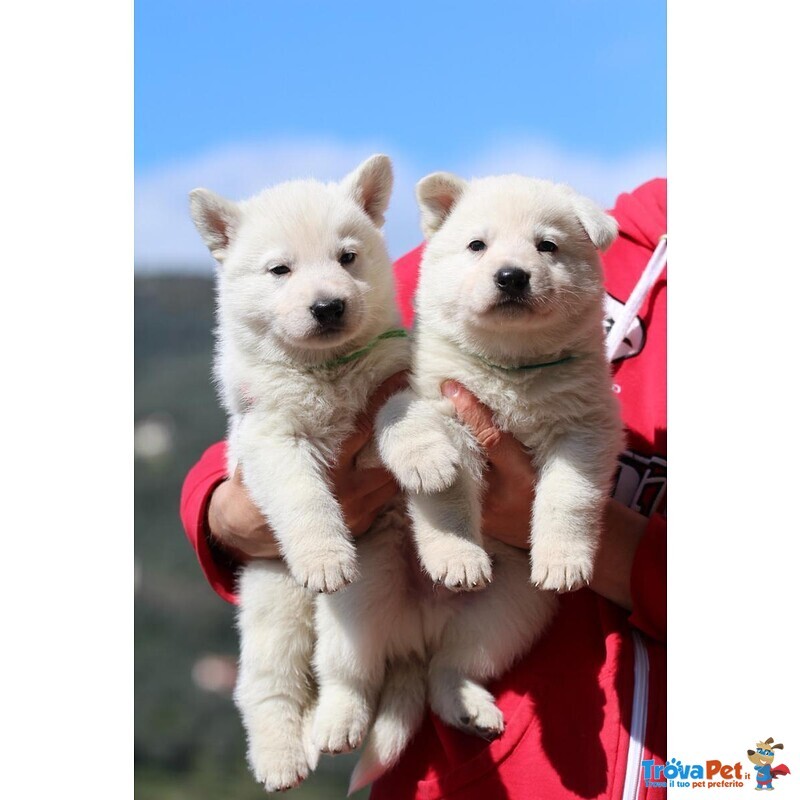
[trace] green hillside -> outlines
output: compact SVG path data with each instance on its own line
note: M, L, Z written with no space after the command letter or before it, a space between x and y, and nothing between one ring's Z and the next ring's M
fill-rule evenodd
M248 800L265 796L246 771L242 728L227 688L216 691L201 688L192 671L207 656L222 656L226 664L235 659L237 644L232 608L218 598L206 583L184 535L177 512L183 476L207 446L224 436L225 422L210 381L213 316L213 288L211 280L194 277L144 277L135 279L135 444L135 556L138 574L135 601L135 694L135 764L137 800ZM317 774L288 796L301 800L343 798L354 756L324 759Z

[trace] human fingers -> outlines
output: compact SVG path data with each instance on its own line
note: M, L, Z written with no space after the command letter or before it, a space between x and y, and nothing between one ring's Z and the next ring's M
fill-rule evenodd
M339 462L344 464L347 460L352 460L370 439L372 435L374 416L391 395L402 389L407 385L408 373L404 371L396 373L383 382L371 396L365 409L358 417L355 430L343 443L340 453Z
M400 491L398 486L394 480L390 480L364 497L360 505L360 512L350 525L350 529L354 536L357 537L368 531L377 516L387 503L395 497Z
M452 380L447 380L441 385L442 394L453 403L458 419L470 428L482 448L488 451L500 445L503 433L494 423L492 411L482 403L468 390L461 384Z
M408 386L408 371L402 371L393 374L382 383L375 392L371 395L364 413L368 417L372 418L388 399L390 396Z
M221 483L214 491L210 500L207 516L208 529L212 540L239 561L260 557L269 558L278 557L279 553L273 532L261 513L252 501L241 479L234 476Z
M532 473L531 459L530 455L521 442L506 431L502 431L495 424L492 412L471 392L456 381L445 381L442 385L442 393L455 407L457 416L472 432L480 445L485 451L490 464L503 474L522 478Z
M340 476L338 481L334 481L334 489L345 520L349 528L357 527L365 512L371 510L369 498L376 492L394 484L392 476L385 470L381 468L374 468L365 470L351 470Z
M344 487L347 492L357 499L365 498L376 490L381 488L386 485L394 482L393 476L384 468L378 467L361 470L354 470L350 475L349 486Z
M518 548L527 549L529 545L531 517L534 493L532 476L509 480L507 475L499 471L490 464L484 475L485 487L482 504L482 529L485 534Z
M454 405L458 419L464 423L472 432L480 446L484 449L490 462L504 472L516 472L530 464L530 458L522 444L510 434L499 429L494 422L492 411L462 385L456 381L448 380L442 386L442 392Z
M269 528L264 528L264 537L242 537L232 533L224 544L225 549L238 561L243 563L254 558L276 559L281 557L280 549Z
M241 467L237 466L231 479L227 482L229 486L227 502L231 510L235 512L231 514L239 523L243 531L251 530L267 524L261 511L252 499L244 481Z

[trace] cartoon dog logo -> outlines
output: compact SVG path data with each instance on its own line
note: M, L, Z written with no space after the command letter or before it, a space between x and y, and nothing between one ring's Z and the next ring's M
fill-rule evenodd
M785 746L781 743L774 743L774 739L771 737L762 742L757 742L756 750L747 750L748 759L755 765L756 779L757 783L756 790L773 790L772 781L777 777L790 774L789 768L783 764L772 767L775 755L775 750L783 750Z

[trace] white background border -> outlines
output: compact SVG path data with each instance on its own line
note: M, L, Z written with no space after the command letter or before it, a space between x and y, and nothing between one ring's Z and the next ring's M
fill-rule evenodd
M5 419L3 474L4 566L2 579L4 688L0 795L29 798L74 786L84 799L132 796L133 665L132 652L132 437L133 388L132 311L132 6L98 2L17 4L4 10L0 46L5 116L2 133L4 281L2 295ZM782 757L796 773L778 782L777 796L796 796L800 779L800 713L797 706L798 512L798 325L800 321L797 88L799 74L796 14L785 1L750 4L671 2L669 8L670 349L669 370L670 480L670 757L740 759L756 738L774 736L787 744Z
M775 797L800 797L800 711L797 704L799 666L797 538L800 533L800 454L798 384L800 312L800 228L797 102L798 50L796 13L785 3L670 2L668 14L669 340L669 758L701 763L713 758L749 766L745 751L770 735L787 746L774 763L785 761L795 774L776 781ZM755 791L752 782L741 790L704 790L700 796L730 797Z
M133 12L131 3L69 1L6 4L0 23L0 70L4 113L0 136L3 276L1 294L3 419L2 500L2 711L0 715L0 797L17 800L60 795L121 800L133 796L133 386L132 219L133 197Z

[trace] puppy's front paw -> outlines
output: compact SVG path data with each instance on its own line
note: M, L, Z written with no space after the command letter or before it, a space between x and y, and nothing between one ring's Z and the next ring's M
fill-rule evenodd
M263 785L267 792L282 792L296 787L306 779L309 773L309 766L303 743L281 735L280 731L275 731L271 746L266 748L258 748L251 746L248 756L253 774L257 781Z
M531 552L531 582L539 588L559 592L573 591L582 587L590 581L593 569L593 556L588 553L569 553L560 548L533 545Z
M460 539L451 539L445 542L439 542L434 546L429 546L422 558L423 566L437 584L441 584L451 591L476 591L482 589L492 581L492 567L490 557L482 547L471 541Z
M311 591L321 593L333 593L353 582L358 576L357 560L355 548L349 540L343 538L318 551L305 553L300 556L295 555L290 566L293 575L296 581Z
M416 493L431 494L443 491L454 483L458 475L459 453L443 431L421 431L408 441L394 447L390 458L385 459L389 468L403 488Z

